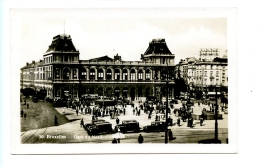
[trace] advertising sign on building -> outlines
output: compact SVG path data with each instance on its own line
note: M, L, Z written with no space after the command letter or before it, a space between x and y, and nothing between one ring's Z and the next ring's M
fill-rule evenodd
M203 49L204 48L200 49L199 54L199 55L202 61L203 59L206 60L210 60L210 61L219 56L219 49L215 48L205 48Z

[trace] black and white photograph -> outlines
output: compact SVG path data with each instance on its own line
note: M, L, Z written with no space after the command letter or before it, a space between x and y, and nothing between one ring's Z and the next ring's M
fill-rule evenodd
M83 153L133 153L137 152L144 153L164 152L168 153L217 152L236 153L236 114L234 110L234 85L234 76L229 75L237 69L233 66L236 59L235 37L233 32L235 20L235 10L231 8L125 8L50 9L10 9L10 35L12 75L18 76L12 84L12 92L16 97L13 104L15 109L11 114L12 119L11 134L13 152L18 154ZM61 148L51 150L56 147Z

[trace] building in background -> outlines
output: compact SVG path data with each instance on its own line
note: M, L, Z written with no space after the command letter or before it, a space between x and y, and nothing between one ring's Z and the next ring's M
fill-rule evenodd
M134 100L153 95L161 98L166 96L166 80L169 80L169 97L174 97L174 60L175 56L171 52L167 46L165 39L154 39L150 42L148 47L144 54L141 54L141 61L123 61L121 56L117 54L112 58L107 56L103 56L87 60L80 60L80 53L73 44L71 36L63 34L54 36L51 44L43 55L43 59L38 62L26 63L26 66L21 68L21 89L30 88L34 89L37 92L46 92L46 97L51 98L79 98L84 94L98 94L99 96L116 97L125 97L123 98Z
M200 56L199 60L194 57L190 57L180 61L176 66L175 71L175 75L179 75L180 78L182 78L187 86L187 91L190 91L194 93L200 91L205 95L210 96L210 95L214 96L217 89L219 95L222 91L222 93L227 94L228 86L228 67L227 50L221 58L218 53L218 49L205 49L200 51Z

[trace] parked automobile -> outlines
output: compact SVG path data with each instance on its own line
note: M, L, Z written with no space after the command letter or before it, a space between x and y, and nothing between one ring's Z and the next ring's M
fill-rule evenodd
M135 120L124 120L123 119L122 124L119 124L115 126L114 131L115 132L119 131L117 130L120 129L120 132L124 133L130 131L138 132L140 131L139 122L138 122Z
M143 129L144 132L158 132L165 131L166 128L165 123L167 122L163 121L155 121L151 122L151 125L144 126Z
M87 126L88 127L97 123L103 122L107 122L103 119L96 119L98 120L93 120L89 123L87 123L84 125L84 129L87 130Z
M105 133L112 133L112 124L108 122L98 122L100 123L96 123L87 127L87 131L89 135L97 135Z

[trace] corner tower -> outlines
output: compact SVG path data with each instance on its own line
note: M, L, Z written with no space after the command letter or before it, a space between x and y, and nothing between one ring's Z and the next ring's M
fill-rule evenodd
M54 63L78 63L79 61L79 52L80 51L76 50L75 46L74 46L71 38L70 35L63 34L61 35L54 36L51 44L46 52L43 56L44 62L45 64Z
M167 45L165 39L153 39L149 44L149 45L147 49L144 54L141 55L141 60L147 63L161 64L165 64L174 65L174 60L175 56L176 55L172 54Z

